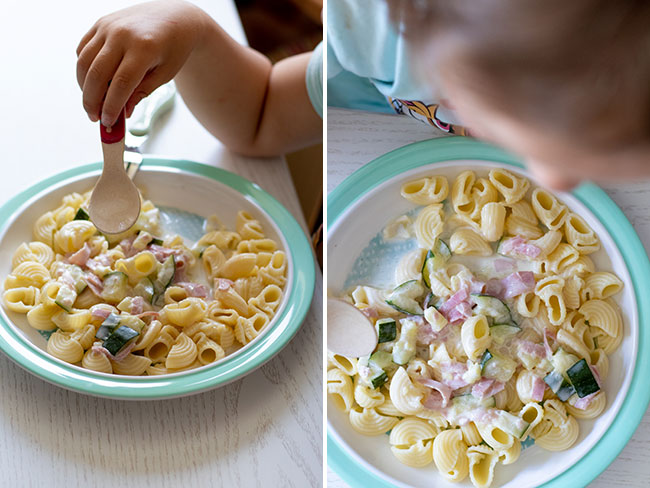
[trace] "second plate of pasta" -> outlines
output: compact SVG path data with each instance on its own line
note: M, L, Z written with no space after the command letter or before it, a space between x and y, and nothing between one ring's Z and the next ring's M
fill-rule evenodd
M647 362L647 338L638 325L646 319L639 295L647 286L648 260L634 232L608 197L594 186L584 185L574 194L555 194L540 187L509 155L482 143L459 137L413 144L383 156L355 173L330 195L328 249L329 263L328 292L362 308L378 328L379 346L369 358L345 358L330 354L328 364L328 463L355 487L373 481L379 486L438 486L549 486L584 485L597 476L629 439L648 403L648 392L638 387L640 365Z
M309 243L295 220L277 201L249 181L226 171L196 163L158 158L144 163L135 181L143 196L142 212L135 226L120 236L102 235L87 218L87 200L100 166L95 164L57 175L23 192L0 209L5 224L0 232L0 273L3 278L3 306L0 315L0 346L13 360L40 377L64 387L91 394L121 398L160 398L178 396L225 384L255 369L279 351L297 331L311 302L315 273Z

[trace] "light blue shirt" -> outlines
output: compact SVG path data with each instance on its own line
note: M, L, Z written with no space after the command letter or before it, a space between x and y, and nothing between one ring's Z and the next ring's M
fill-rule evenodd
M394 112L387 97L405 100L431 101L436 98L435 89L422 82L414 74L412 69L417 61L410 52L404 38L400 35L390 21L387 4L388 0L327 0L328 64L327 71L328 93L328 105L338 107L385 112Z
M322 119L323 113L323 47L321 42L314 50L308 64L306 72L306 82L307 90L311 103L318 114Z

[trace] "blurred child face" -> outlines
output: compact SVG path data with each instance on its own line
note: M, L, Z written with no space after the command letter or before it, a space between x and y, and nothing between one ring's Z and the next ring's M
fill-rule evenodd
M614 181L636 181L650 178L650 142L644 146L618 148L605 151L574 143L570 134L555 134L541 128L522 123L513 117L495 110L477 96L457 84L451 84L445 87L451 102L466 126L479 137L502 147L522 157L533 174L543 184L553 189L567 191L586 179L601 183L610 183Z

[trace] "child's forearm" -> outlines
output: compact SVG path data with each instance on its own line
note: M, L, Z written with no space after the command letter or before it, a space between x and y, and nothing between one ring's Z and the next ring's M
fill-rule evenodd
M187 61L176 77L177 86L184 100L197 119L216 137L233 150L250 156L261 156L281 154L320 140L322 133L320 117L314 111L308 96L305 81L305 73L310 54L304 54L286 59L273 66L265 56L254 50L239 44L231 38L208 15L204 13L199 39Z

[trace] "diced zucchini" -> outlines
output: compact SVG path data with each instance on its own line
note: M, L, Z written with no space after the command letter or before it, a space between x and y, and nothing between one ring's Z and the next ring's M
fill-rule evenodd
M386 303L400 312L412 315L422 315L423 311L418 301L422 297L425 292L425 290L417 280L410 280L400 285L393 290L386 300Z
M509 325L513 323L510 310L508 306L504 302L497 298L489 295L479 294L471 294L476 306L473 311L477 314L482 314L491 319L492 324L496 325L500 325L504 324Z
M491 338L494 342L498 344L502 344L506 341L511 338L515 335L520 332L521 329L518 326L509 324L500 324L492 326L489 330Z
M102 298L108 302L114 303L118 303L127 296L128 279L126 274L118 271L105 275L103 281L103 285Z
M430 306L424 310L424 316L427 321L431 326L431 327L434 332L438 332L446 326L448 322L446 318L434 307Z
M481 372L484 368L488 361L490 361L493 357L490 351L486 350L483 355L480 362Z
M74 286L77 294L80 294L87 286L84 276L84 271L79 266L75 265L71 265L67 267L68 274L69 273L74 281Z
M369 359L369 363L373 363L383 370L391 369L395 366L392 360L392 355L385 351L376 351L371 355Z
M591 369L585 359L581 359L569 368L567 369L566 373L569 380L573 386L578 397L583 398L600 390L600 389Z
M106 340L110 335L113 331L117 325L119 325L121 317L115 313L111 313L104 321L98 329L96 333L95 337L101 340Z
M484 398L482 399L471 394L464 394L452 398L450 404L452 409L457 410L457 413L472 410L478 408L494 408L496 404L496 400L493 396Z
M377 331L378 339L378 343L390 342L396 339L397 333L397 328L395 320L390 318L378 319L375 325Z
M378 371L376 375L375 375L370 378L370 382L373 388L377 389L384 385L388 380L388 376L386 372L382 370Z
M145 322L136 316L128 314L121 314L120 317L120 325L124 325L140 333L145 326Z
M429 250L425 257L421 271L424 283L429 289L431 286L431 275L443 268L451 256L451 252L445 242L438 238L434 246L434 250Z
M103 343L103 347L109 351L114 356L118 354L129 342L140 334L126 325L122 325L117 327Z
M407 363L415 356L416 350L417 329L417 325L415 321L409 318L400 320L401 329L399 338L393 347L392 354L393 360L396 364L403 365Z
M507 382L514 374L517 366L516 362L509 358L492 353L490 353L492 357L486 359L481 361L482 365L482 373L484 377L503 382Z
M140 296L148 303L152 303L154 295L154 287L153 283L151 279L146 277L139 281L136 285L133 290L135 295Z
M67 312L70 313L72 310L73 305L77 297L77 293L72 287L65 285L60 287L58 292L55 298L55 304Z
M522 437L530 425L530 423L515 415L503 410L497 411L497 416L493 423L505 432L510 434L518 438Z
M158 238L155 238L155 237L151 240L150 244L159 245L157 246L162 246L163 244L163 240Z
M154 293L153 294L152 303L158 303L164 294L165 291L174 279L176 267L174 255L170 255L162 264L160 268L157 272L155 278L150 277L152 280Z
M89 214L82 208L80 207L76 213L73 219L74 220L90 220Z

